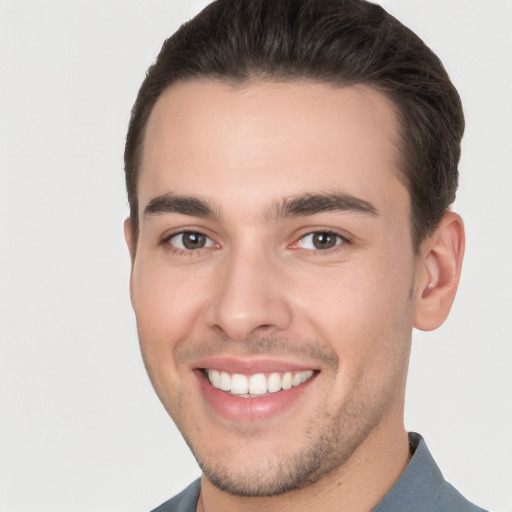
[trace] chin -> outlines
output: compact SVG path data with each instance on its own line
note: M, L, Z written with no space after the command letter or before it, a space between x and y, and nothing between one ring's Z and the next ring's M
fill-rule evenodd
M288 453L267 447L258 449L256 441L249 436L240 442L244 444L246 449L238 450L225 447L214 454L199 453L189 444L204 475L215 487L231 495L242 497L264 497L277 496L296 491L315 483L344 465L365 439L367 432L360 430L349 438L344 438L340 443L340 432L333 428L328 434L318 435L313 439L307 434L308 443L298 441L292 445L293 453ZM304 447L297 451L297 446Z

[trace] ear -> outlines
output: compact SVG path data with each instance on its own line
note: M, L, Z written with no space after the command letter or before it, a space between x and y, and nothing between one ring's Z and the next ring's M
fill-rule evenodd
M465 246L465 237L463 221L460 216L453 212L447 212L433 234L424 241L421 247L418 263L417 276L416 304L414 320L414 327L425 331L434 330L444 323L450 311L457 290L460 277Z
M131 262L130 282L129 284L130 294L130 298L133 306L134 302L133 283L133 277L135 260L136 250L136 240L135 235L133 229L133 225L129 216L124 222L124 234L126 243L130 254Z
M135 257L135 238L133 230L133 226L130 218L129 217L124 220L124 235L125 239L130 255L132 267L133 268Z

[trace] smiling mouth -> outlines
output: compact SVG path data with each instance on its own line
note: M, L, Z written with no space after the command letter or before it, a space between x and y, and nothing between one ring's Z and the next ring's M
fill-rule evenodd
M268 374L262 373L258 373L251 375L245 375L237 373L232 374L227 372L214 369L204 369L203 371L206 377L212 386L217 389L241 398L251 398L262 397L299 386L312 378L315 372L313 370L281 372L275 372Z

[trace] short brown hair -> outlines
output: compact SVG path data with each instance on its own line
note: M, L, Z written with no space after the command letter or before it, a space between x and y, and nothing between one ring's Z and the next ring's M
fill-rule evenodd
M341 85L366 84L385 94L395 105L401 133L401 177L410 194L412 234L415 249L432 232L455 198L458 181L458 166L461 140L464 130L464 118L460 98L441 62L419 37L379 6L362 0L216 0L165 41L156 61L149 69L133 107L125 148L125 169L130 213L136 236L138 229L137 183L146 124L157 99L167 87L179 81L206 78L242 83L252 80L271 80L282 81L307 80Z

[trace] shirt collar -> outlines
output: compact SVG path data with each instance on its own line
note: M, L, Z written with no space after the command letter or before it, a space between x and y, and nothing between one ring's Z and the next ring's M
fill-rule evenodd
M401 477L372 512L389 512L399 510L417 510L420 505L422 512L435 512L432 497L438 494L445 483L443 476L428 449L421 435L414 433L409 433L409 441L413 455Z

